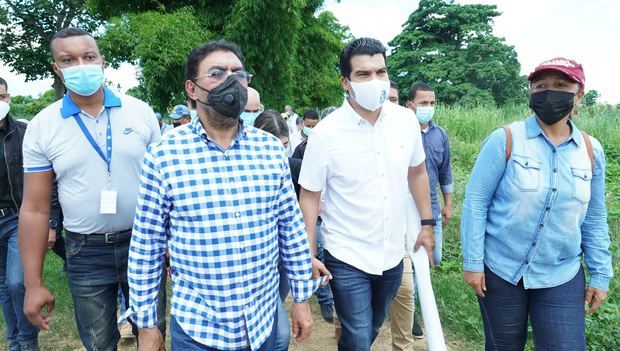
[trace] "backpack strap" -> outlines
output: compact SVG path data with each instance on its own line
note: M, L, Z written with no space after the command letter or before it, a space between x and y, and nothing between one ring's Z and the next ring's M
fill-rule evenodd
M507 126L505 126L501 128L503 128L506 134L506 154L505 158L507 163L510 158L512 149L512 136L510 128Z
M586 147L587 151L590 161L591 166L591 170L594 171L594 160L593 147L590 139L587 133L581 131L581 133L585 142Z

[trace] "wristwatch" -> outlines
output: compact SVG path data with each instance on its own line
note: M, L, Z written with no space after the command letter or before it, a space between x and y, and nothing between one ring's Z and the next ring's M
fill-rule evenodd
M56 228L58 225L58 221L59 220L51 218L53 219L49 219L48 224L49 224L49 228L52 229L56 229Z
M435 219L423 219L421 220L421 224L422 226L426 225L435 226L436 224L436 223Z

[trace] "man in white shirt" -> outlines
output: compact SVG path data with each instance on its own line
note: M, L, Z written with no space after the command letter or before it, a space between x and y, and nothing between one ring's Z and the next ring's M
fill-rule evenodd
M425 157L418 123L412 111L386 101L390 87L387 73L385 49L378 40L360 37L346 46L340 56L340 81L347 95L342 107L332 113L329 118L317 125L309 138L299 182L302 187L300 201L313 255L316 254L316 222L319 211L320 195L324 192L324 202L320 212L325 243L325 264L333 276L331 284L336 310L342 324L342 334L339 340L339 350L369 350L386 316L388 307L401 283L403 267L402 260L405 250L405 210L408 197L412 195L422 221L415 249L424 246L432 260L434 242L428 180L424 162ZM316 276L321 262L314 260Z

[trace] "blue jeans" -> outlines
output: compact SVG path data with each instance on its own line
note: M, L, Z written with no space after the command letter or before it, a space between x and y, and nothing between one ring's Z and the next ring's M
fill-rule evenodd
M76 239L68 235L65 239L68 270L68 279L74 305L76 322L81 341L87 350L116 350L120 335L117 326L117 311L118 291L119 285L126 300L128 302L127 260L129 241L110 244L88 242L82 238Z
M334 302L329 283L324 287L319 287L315 293L319 305L333 305ZM317 224L317 258L323 263L325 259L324 256L324 240L320 228L322 221L319 217Z
M278 263L278 269L280 278L279 287L279 294L280 300L277 307L278 323L276 329L276 334L274 344L274 351L287 350L290 342L290 331L291 333L287 312L283 303L286 299L290 289L290 287L281 258Z
M18 244L18 215L15 213L0 217L0 302L2 305L7 334L7 340L9 343L9 350L18 350L22 348L30 347L37 344L39 330L28 321L24 314L23 309L25 290L24 286L23 269L19 253Z
M171 314L170 319L171 349L173 351L187 351L189 350L196 351L200 350L205 351L217 351L217 349L206 346L194 340L189 336L185 332L178 323L175 318ZM276 331L278 323L278 312L276 311L274 318L274 322L271 333L264 343L256 351L270 351L274 350L274 344ZM249 347L238 351L252 351Z
M485 275L487 291L484 298L478 298L485 330L485 351L523 350L527 339L528 314L531 322L536 350L541 351L549 350L560 351L564 350L577 351L586 349L584 300L585 288L585 280L583 268L569 281L561 285L552 288L534 289L524 289L522 280L515 286L496 275L485 266Z
M342 333L338 343L338 350L345 351L368 351L376 338L388 312L388 307L396 294L401 282L403 271L402 261L396 266L386 271L381 275L375 275L369 274L335 258L325 249L325 263L328 269L332 274L331 288L334 298L336 311L342 325Z

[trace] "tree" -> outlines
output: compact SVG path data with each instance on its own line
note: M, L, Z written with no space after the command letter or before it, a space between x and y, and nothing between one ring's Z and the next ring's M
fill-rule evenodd
M50 41L55 32L66 27L73 26L92 32L96 30L100 23L97 17L87 11L84 6L87 0L42 1L38 0L5 0L0 2L0 60L12 67L13 71L25 75L27 81L53 77L54 100L60 99L64 93L64 86L62 82L54 73L51 67L52 58L49 48Z
M150 36L143 37L138 31L149 19L135 20L144 13L167 15L193 10L194 21L191 28L185 25L184 31L206 31L206 38L202 41L196 41L192 47L212 38L223 38L236 42L244 53L246 69L255 74L251 85L260 91L264 105L281 108L286 103L298 106L324 106L341 100L335 67L344 39L348 38L348 29L340 25L332 14L324 13L316 15L324 0L239 0L233 1L215 0L165 1L147 0L132 2L120 0L90 0L88 4L105 18L111 19L113 26L108 26L102 39L111 43L105 47L116 57L115 64L125 61L140 65L142 79L148 80L148 73L145 69L147 50L138 52L135 48L142 40L149 40ZM159 84L167 85L171 89L176 89L183 95L183 84L175 80L160 80ZM145 88L140 93L157 106L162 100L154 95L154 90ZM158 72L172 69L171 65L162 65ZM135 51L132 58L122 54L131 52L130 48ZM160 51L161 44L157 43L156 50ZM135 22L127 26L126 21ZM122 41L131 43L126 46Z
M342 26L331 12L322 12L316 17L313 12L304 14L301 21L305 23L299 34L299 42L297 53L298 60L294 60L294 75L293 98L292 103L296 106L322 108L342 103L343 97L343 91L339 81L339 73L338 69L339 55L344 46L344 42L352 38L348 28Z
M583 105L586 106L592 106L597 104L597 101L600 96L600 95L597 90L589 90L585 95L583 101Z
M139 89L132 92L138 95L160 111L166 111L170 106L181 103L186 100L184 85L184 68L188 55L192 48L212 38L212 34L200 28L200 23L191 8L182 8L171 13L163 13L152 11L130 14L112 19L105 27L105 33L99 40L99 45L103 53L110 54L113 59L108 61L115 68L123 62L130 62L140 67L138 73Z
M390 75L402 89L419 82L429 83L433 86L441 102L449 104L459 103L468 104L493 104L502 105L513 102L523 102L526 96L526 78L519 75L520 67L514 47L504 43L504 39L496 37L492 34L492 20L500 14L494 5L465 5L455 4L453 0L421 0L418 9L411 14L402 31L389 44L392 48L388 61Z

